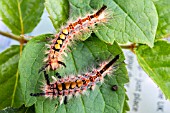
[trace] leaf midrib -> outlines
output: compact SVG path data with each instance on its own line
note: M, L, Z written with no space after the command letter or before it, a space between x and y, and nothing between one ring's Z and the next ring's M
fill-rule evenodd
M12 96L12 99L11 106L15 105L14 104L14 102L15 98L14 100L15 96L17 87L19 74L18 72L18 68L17 71L15 75L16 75L16 78L14 88Z
M122 7L115 1L114 1L118 6L118 8L119 6L121 10L122 9L125 14L127 14L127 15L133 22L135 26L136 24L137 28L139 28L142 33L146 38L146 39L150 41L143 30L141 28L135 21L132 16L127 13L127 10L126 12L123 7Z
M155 83L157 83L155 79L154 78L155 75L156 76L159 78L160 81L162 79L158 76L157 75L150 66L144 59L141 55L138 56L141 56L137 58L139 58L143 61L146 66L147 68L148 66L148 68L152 73L154 76L151 76L150 76ZM141 63L140 63L142 67L146 67ZM148 73L149 73L146 69L144 70ZM140 62L139 59L138 61ZM160 87L160 86L159 85L159 87Z
M24 33L24 28L22 15L20 4L22 4L18 1L20 0L17 0L18 8L19 17L20 21L21 31L20 31L23 36Z

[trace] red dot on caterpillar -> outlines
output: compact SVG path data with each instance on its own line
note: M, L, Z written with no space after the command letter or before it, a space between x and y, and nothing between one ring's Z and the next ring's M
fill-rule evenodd
M76 40L75 35L83 34L80 32L85 31L83 32L88 31L89 27L93 27L94 25L99 23L104 22L105 18L106 18L105 15L104 11L106 10L107 6L103 5L97 12L93 14L89 14L85 17L84 18L80 18L76 21L75 22L71 22L62 29L60 31L58 34L55 34L55 38L50 41L52 43L48 45L50 50L44 53L47 53L47 57L44 61L45 65L40 68L39 72L46 70L44 71L51 70L55 70L62 66L65 67L66 67L65 63L63 61L63 54L66 55L65 50L67 50L67 46L74 41L71 40Z
M86 72L88 73L82 75L62 78L61 77L58 72L56 75L58 78L59 79L54 78L54 81L50 83L50 81L47 73L44 70L44 75L46 82L46 83L43 89L44 92L38 93L32 93L29 95L33 96L37 96L54 97L59 97L60 101L60 104L62 104L64 100L64 103L67 103L68 97L76 96L79 94L84 94L87 90L88 89L94 90L97 83L101 82L101 78L104 79L105 75L109 73L107 72L113 71L114 63L119 59L119 55L115 55L117 56L114 58L109 62L102 63L103 65L96 69L94 69L90 72ZM115 88L114 86L113 90Z

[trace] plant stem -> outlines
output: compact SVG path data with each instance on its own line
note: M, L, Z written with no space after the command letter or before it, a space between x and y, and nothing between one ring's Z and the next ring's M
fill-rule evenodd
M27 40L23 39L20 38L22 37L14 35L7 32L0 31L0 35L2 35L15 40L20 42L22 39L24 43L27 43Z
M125 45L124 45L119 46L123 49L129 49L134 53L135 53L134 48L136 48L136 44L134 43L135 44Z

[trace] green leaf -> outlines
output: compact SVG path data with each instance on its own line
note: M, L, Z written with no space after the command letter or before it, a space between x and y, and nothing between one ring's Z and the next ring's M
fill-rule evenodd
M9 106L14 107L20 107L23 103L23 96L21 90L20 85L18 81L19 81L18 67L19 58L20 54L19 55L20 47L18 46L11 46L11 47L0 54L1 57L0 58L0 91L0 109L1 109L5 108Z
M168 37L170 34L170 1L168 0L153 0L157 10L159 18L158 28L157 29L156 38L161 38Z
M45 4L45 8L46 7L48 12L50 16L49 16L53 24L53 25L57 31L61 30L59 29L64 23L65 25L65 23L68 18L69 8L69 4L67 0L46 0Z
M27 108L23 106L19 107L21 108L15 108L9 107L2 110L0 110L0 113L35 113L35 109L34 106L32 106L28 108Z
M0 0L0 16L2 17L2 21L13 31L11 32L18 35L28 33L32 31L39 22L44 9L44 0Z
M123 112L121 113L128 113L126 112L131 110L130 109L127 101L129 100L128 96L126 94L126 101L124 101L124 105Z
M75 98L70 99L66 105L62 104L63 105L58 105L58 99L51 99L43 97L30 97L30 93L42 92L40 88L42 84L41 82L45 80L43 74L38 74L38 71L43 65L44 52L46 48L45 46L44 37L47 37L47 35L41 35L29 41L24 50L19 64L19 68L21 76L20 82L22 83L22 90L24 94L25 102L25 106L30 106L35 103L36 112L45 112L52 113L56 112L65 113L82 113L86 112L91 113L97 112L98 113L106 112L111 113L123 112L124 104L127 98L125 93L124 84L128 82L127 71L123 62L124 61L124 57L120 48L115 41L113 45L109 45L101 41L93 34L88 40L80 42L76 42L76 43L72 45L69 52L67 52L68 57L64 57L64 61L67 67L56 70L63 76L67 76L71 74L77 75L82 73L87 72L87 68L90 72L92 70L92 66L98 66L100 61L108 61L109 58L114 58L115 55L120 54L120 58L116 64L119 64L118 68L110 76L106 76L103 84L99 83L96 87L94 91L90 90L87 91L88 95L81 95ZM111 89L114 84L118 85L118 90L113 92ZM50 71L50 75L53 75L54 73Z
M156 42L154 47L152 49L147 46L142 45L141 47L140 45L136 51L137 56L138 60L138 61L141 66L145 71L154 81L161 89L165 95L166 97L166 98L170 99L170 47L170 43L169 43L165 41L160 41Z
M94 31L97 36L104 42L113 44L114 40L115 40L120 43L125 43L129 41L135 43L139 43L146 44L152 47L154 43L155 36L158 22L158 18L157 14L156 9L152 1L153 0L126 0L126 2L123 0L103 0L105 1L99 0L81 0L81 2L77 2L77 0L69 0L70 7L69 16L70 20L77 20L77 18L87 16L87 14L92 14L97 10L101 8L103 4L107 5L108 9L106 12L106 18L109 18L108 22L99 24L99 25L95 27ZM51 6L50 7L51 10L55 10L58 8ZM49 14L54 18L58 16L58 14L53 14L55 15ZM66 5L60 5L60 3L57 4L64 7ZM65 13L68 13L67 9ZM84 37L80 37L83 38L84 40Z

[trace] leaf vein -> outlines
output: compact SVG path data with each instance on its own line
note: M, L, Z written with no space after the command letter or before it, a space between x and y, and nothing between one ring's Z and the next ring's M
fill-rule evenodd
M120 8L123 12L127 14L127 16L131 19L135 26L136 24L137 28L139 28L143 35L149 40L145 33L135 21L132 17L132 16L127 13L124 8L119 5L116 1L114 1Z

